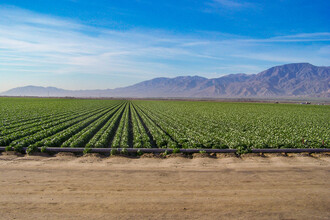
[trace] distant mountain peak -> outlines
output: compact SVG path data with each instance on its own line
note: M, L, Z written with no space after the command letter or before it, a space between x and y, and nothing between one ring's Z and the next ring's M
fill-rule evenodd
M299 63L292 63L280 65L278 66L315 66L307 62L301 62Z
M257 74L231 74L216 78L210 79L196 75L192 76L179 76L174 78L160 77L138 83L134 85L117 89L97 90L83 90L73 91L60 89L53 87L27 86L9 90L0 95L17 96L56 96L61 97L65 96L84 97L146 97L183 97L210 98L233 97L291 97L298 96L321 97L330 97L330 67L321 67L315 66L309 63L291 63L270 68Z

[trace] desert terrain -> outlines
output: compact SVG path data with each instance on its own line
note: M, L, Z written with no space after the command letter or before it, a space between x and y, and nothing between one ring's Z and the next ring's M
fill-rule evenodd
M138 219L330 219L330 158L328 154L320 154L306 155L302 154L257 156L253 155L245 155L240 158L228 155L220 155L216 158L203 157L198 155L193 159L175 155L165 159L156 158L146 155L141 158L130 158L118 156L104 157L94 154L78 157L71 154L62 153L52 156L36 155L32 156L20 155L13 153L1 153L0 158L0 219Z

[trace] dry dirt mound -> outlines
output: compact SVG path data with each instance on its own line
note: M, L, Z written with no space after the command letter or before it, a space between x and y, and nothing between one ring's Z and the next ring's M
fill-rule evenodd
M16 156L23 157L24 155L24 154L14 151L5 151L1 153L1 155L6 156Z
M60 152L55 155L57 157L75 157L77 156L73 153L69 152Z
M210 155L212 154L204 153L194 153L193 155L192 153L192 158L216 158L216 155L214 154Z

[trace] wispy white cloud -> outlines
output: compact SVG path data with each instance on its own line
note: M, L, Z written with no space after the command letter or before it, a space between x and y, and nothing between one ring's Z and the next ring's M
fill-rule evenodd
M80 29L84 26L72 20L67 19L63 19L59 17L50 16L41 14L35 14L28 10L26 10L12 6L0 6L1 20L9 25L15 25L19 24L21 25L23 24L32 25L36 28L37 27L48 27L66 29ZM31 16L32 14L36 15L38 16Z
M237 10L252 9L259 8L256 6L258 6L257 4L245 1L231 0L210 0L212 1L207 1L206 4L209 8L202 10L205 12L211 13L214 12L219 12L217 11L223 9L228 10Z
M330 42L330 33L326 32L322 32L320 33L305 33L292 35L280 36L273 37L265 39L242 39L242 41L249 42L255 42L260 43L264 42L273 43L280 42L278 43L284 42L282 43L295 42Z
M326 55L330 55L330 45L326 46L321 47L318 51L320 53L318 54Z
M232 8L244 8L252 6L252 4L247 2L242 2L231 0L213 0L211 4L213 4L213 6L222 6Z
M326 65L330 60L328 44L330 33L304 33L287 36L273 36L266 39L255 39L223 33L210 33L178 34L160 30L135 29L125 30L112 30L92 27L73 20L40 14L16 8L0 6L0 77L10 79L11 75L17 78L33 80L38 84L38 79L29 75L34 72L46 77L59 78L70 75L81 75L82 80L85 75L105 76L114 80L107 82L101 80L94 82L90 80L90 86L96 88L124 86L143 80L161 76L194 75L198 74L211 77L238 72L255 73L259 70L256 66L263 67L269 65L293 62L312 62L317 65ZM218 1L218 4L224 4L228 7L244 7L238 3L234 3L228 1ZM0 86L6 89L7 83L0 79ZM306 45L301 45L302 41Z

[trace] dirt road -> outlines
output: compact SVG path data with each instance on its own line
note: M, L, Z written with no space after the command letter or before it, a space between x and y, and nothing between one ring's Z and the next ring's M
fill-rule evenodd
M79 157L60 155L52 157L3 155L0 158L0 219L144 219L330 219L330 156L305 157L296 155L288 157L278 156L234 158L200 158L190 159L178 157L165 159L149 158L133 159L121 157L100 158L94 155L85 157Z

